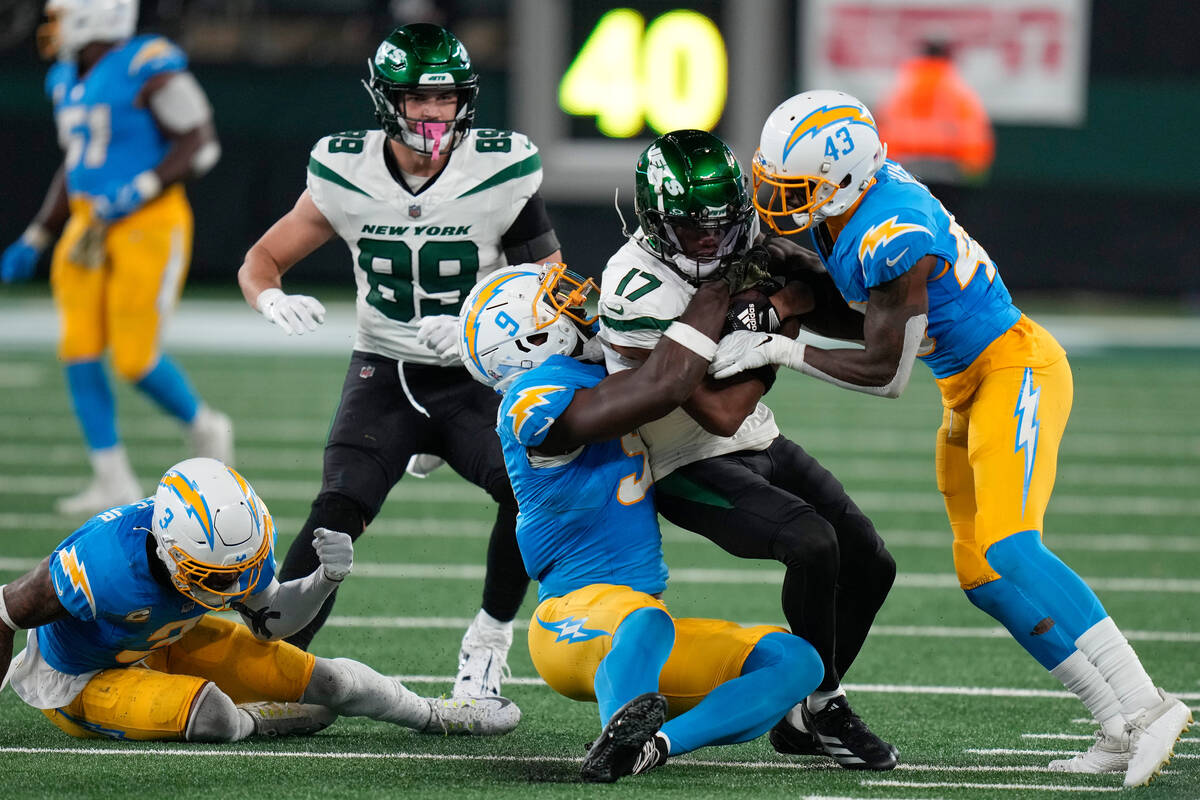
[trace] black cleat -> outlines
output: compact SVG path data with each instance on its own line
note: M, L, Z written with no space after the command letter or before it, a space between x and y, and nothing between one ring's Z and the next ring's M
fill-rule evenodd
M667 702L663 695L653 692L636 696L615 712L597 739L592 742L582 764L581 775L585 782L613 782L621 777L634 774L635 770L643 772L662 762L654 759L647 752L647 744L654 746L655 735L665 722Z
M839 696L830 701L821 711L812 714L805 703L802 707L802 717L807 728L814 733L825 754L835 759L845 769L887 771L895 768L899 760L899 749L877 737L851 709L845 696Z
M789 722L786 716L769 731L769 741L776 752L788 755L826 755L825 751L820 745L812 733L797 728Z

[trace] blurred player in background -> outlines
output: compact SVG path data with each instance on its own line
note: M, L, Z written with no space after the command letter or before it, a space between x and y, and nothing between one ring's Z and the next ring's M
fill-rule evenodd
M1031 655L1082 700L1101 726L1095 745L1075 758L1051 762L1052 771L1125 773L1125 785L1145 785L1160 771L1191 718L1187 705L1157 688L1091 588L1042 543L1043 518L1055 480L1058 450L1072 404L1074 384L1065 352L1051 334L1016 309L993 261L919 181L889 159L869 111L857 99L835 91L812 91L788 99L767 118L753 166L757 208L780 235L809 231L810 242L843 296L842 313L864 316L865 349L824 349L769 334L738 332L724 340L712 368L717 378L778 364L848 389L885 397L900 396L918 356L933 370L945 408L937 438L936 473L953 532L954 563L960 584L972 603L1002 623Z
M581 308L592 282L582 283L558 264L548 269L526 264L494 273L479 284L462 306L463 351L472 375L503 394L497 425L521 513L517 534L528 573L539 581L539 605L529 625L529 649L538 672L560 695L598 703L603 731L590 747L581 769L585 781L609 782L659 766L669 757L710 745L748 741L763 734L815 687L823 674L820 660L810 643L775 626L744 627L717 619L673 619L661 599L667 580L647 452L635 428L670 412L687 398L703 378L728 308L728 290L719 276L701 285L639 369L606 376L602 365L577 361L594 329ZM675 717L664 725L668 702Z
M38 29L41 54L58 59L47 75L46 89L53 103L60 142L67 154L32 225L0 258L0 279L7 283L29 280L42 251L57 237L51 265L51 286L61 317L59 357L66 365L66 379L72 403L90 453L95 478L81 493L61 499L56 506L61 513L89 513L143 497L118 433L114 397L102 359L109 350L113 369L186 427L194 454L233 461L230 419L205 405L179 367L161 351L162 329L181 292L191 253L194 220L181 183L209 171L221 155L206 95L187 68L186 56L168 39L151 35L134 36L138 6L134 0L50 0L45 9L50 21Z
M266 506L240 474L215 459L197 458L178 463L164 475L153 498L102 512L73 533L31 572L0 588L0 671L19 696L70 735L83 738L231 742L253 735L309 734L330 724L337 715L366 716L428 733L501 734L514 728L520 717L517 707L505 699L454 700L418 697L399 682L351 659L320 659L278 640L306 623L352 567L353 547L348 534L322 529L314 533L318 562L312 574L282 584L275 579L274 528ZM14 631L31 628L24 651L12 660ZM237 609L246 626L207 612Z
M782 593L783 611L792 632L811 642L823 660L824 676L820 687L772 730L771 743L780 753L830 756L847 769L890 770L897 764L897 749L874 734L850 707L840 680L856 657L895 578L895 563L871 522L846 493L840 482L808 453L780 433L770 409L760 401L776 376L769 367L728 382L704 381L679 409L640 428L656 479L658 509L671 523L702 535L737 557L777 560L787 566ZM642 154L635 170L635 205L640 226L604 269L600 302L600 333L609 373L640 367L699 286L743 265L759 230L746 179L732 151L718 138L704 131L684 130L659 136ZM741 301L730 315L731 323L799 332L797 313L810 309L813 301L808 289L795 296L792 284L753 305Z
M320 140L311 152L307 188L296 203L248 252L238 278L247 302L288 333L302 333L322 323L325 309L312 297L284 294L280 277L296 263L334 236L342 237L350 251L357 287L357 336L339 404L325 450L322 487L304 527L291 546L280 574L287 579L310 573L316 561L311 532L322 526L345 531L355 538L369 525L414 456L426 453L445 460L456 472L487 491L499 506L489 545L482 608L463 637L455 696L498 695L512 636L512 622L528 586L515 539L516 507L494 426L498 397L471 379L457 355L457 311L476 280L508 262L556 261L560 256L558 242L538 191L543 176L537 149L522 133L472 128L478 82L464 46L451 33L435 25L414 24L397 28L381 44L370 63L367 85L382 130L344 132ZM320 613L290 641L306 649L332 609L332 596Z

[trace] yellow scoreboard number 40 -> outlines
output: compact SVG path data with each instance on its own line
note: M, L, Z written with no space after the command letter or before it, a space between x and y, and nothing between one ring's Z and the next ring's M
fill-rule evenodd
M625 138L637 135L645 124L660 133L681 128L713 129L724 110L727 90L727 57L722 35L711 19L697 12L683 9L666 12L646 26L643 15L632 9L616 9L603 14L564 75L559 86L559 104L564 111L575 116L595 116L598 129L607 136Z

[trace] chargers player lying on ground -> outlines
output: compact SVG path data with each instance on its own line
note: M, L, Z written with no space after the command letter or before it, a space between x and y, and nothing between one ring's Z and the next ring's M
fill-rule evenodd
M774 626L743 627L721 620L673 619L660 598L667 581L646 450L634 429L677 408L701 381L728 308L728 291L720 281L703 284L640 369L606 377L603 366L575 361L589 336L581 306L592 281L581 284L560 265L547 268L528 265L499 271L480 282L462 305L464 361L475 378L503 393L497 427L520 510L517 537L528 574L539 581L539 605L529 626L529 647L536 670L554 690L575 700L597 700L603 729L581 766L584 780L608 782L661 765L668 757L709 745L746 741L763 734L822 680L821 660L808 642ZM668 709L675 717L663 725Z
M306 623L351 569L353 549L349 535L320 528L315 532L318 568L307 577L282 583L275 580L274 527L266 507L243 477L217 460L200 458L179 462L164 475L153 498L100 513L71 535L30 573L0 588L0 671L21 698L73 737L230 742L255 734L302 734L320 730L340 715L371 717L428 733L502 734L519 722L517 706L502 698L455 700L418 697L399 682L349 658L318 658L280 640ZM32 629L25 650L12 659L14 631ZM236 608L250 629L207 612Z
M134 36L138 7L136 0L48 0L45 10L50 21L37 32L42 55L58 58L45 78L65 157L31 226L0 258L0 280L7 283L31 279L41 252L56 238L50 274L53 296L61 317L59 352L73 409L87 445L95 478L80 493L60 499L56 507L62 514L89 514L144 497L118 433L115 401L103 359L107 350L113 370L185 426L193 455L214 457L232 463L233 435L229 417L206 406L179 367L162 350L162 332L181 291L192 249L193 220L182 182L209 172L221 155L208 100L188 68L186 55L168 39L152 35Z
M1052 771L1125 773L1126 786L1147 784L1169 760L1174 743L1192 719L1187 705L1157 688L1091 588L1042 543L1043 518L1055 480L1058 449L1072 404L1073 383L1065 352L1052 336L1015 307L991 259L926 188L887 156L869 111L856 98L834 91L813 91L786 100L767 118L753 166L757 207L778 234L810 230L811 243L844 299L837 303L846 314L858 316L866 349L822 349L773 335L739 332L724 339L712 367L717 378L768 365L783 365L844 388L894 398L905 388L916 356L930 365L942 394L944 412L936 449L937 477L952 528L955 570L969 601L1002 623L1019 643L1084 703L1100 725L1096 743L1079 757L1051 762Z

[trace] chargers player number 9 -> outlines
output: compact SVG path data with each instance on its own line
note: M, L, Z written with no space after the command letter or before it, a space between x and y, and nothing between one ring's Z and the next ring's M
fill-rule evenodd
M509 335L515 335L519 329L519 324L504 312L500 312L495 316L495 321L499 327L506 330ZM511 326L511 330L507 329Z

